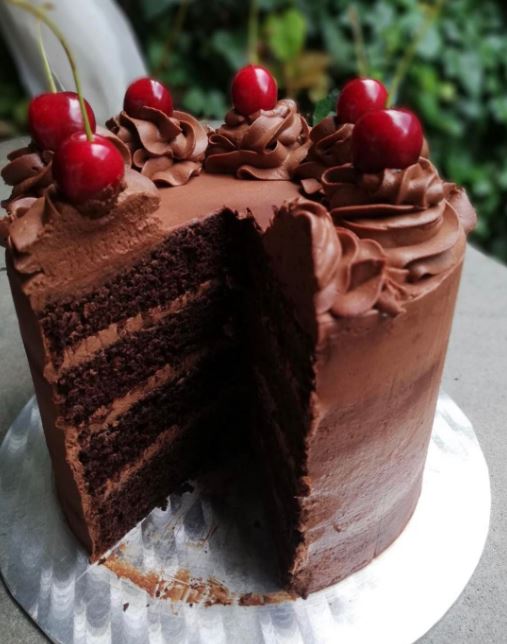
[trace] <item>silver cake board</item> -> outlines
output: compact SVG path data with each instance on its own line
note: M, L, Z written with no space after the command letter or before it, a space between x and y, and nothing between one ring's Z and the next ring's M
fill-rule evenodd
M470 422L446 394L440 395L420 500L413 516L400 538L371 564L332 587L310 595L307 600L290 598L279 589L273 576L274 559L266 525L250 491L233 489L226 494L204 492L197 487L169 497L166 509L157 508L116 546L101 563L92 565L68 529L55 496L50 463L34 398L28 403L9 430L0 449L0 570L11 595L52 641L68 644L148 643L209 644L332 644L412 643L439 620L460 595L479 561L488 532L491 499L487 466Z

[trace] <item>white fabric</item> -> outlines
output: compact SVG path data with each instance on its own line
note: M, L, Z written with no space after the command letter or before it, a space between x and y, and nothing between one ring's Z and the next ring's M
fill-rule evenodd
M85 97L93 107L98 123L102 123L121 109L126 86L134 79L146 74L146 69L130 25L120 8L111 0L52 0L50 14L64 34L75 56ZM16 7L0 1L0 26L18 67L22 81L31 95L48 91L38 48L38 27L36 18ZM75 89L70 68L62 47L49 31L43 26L43 38L50 64L61 88L69 90Z

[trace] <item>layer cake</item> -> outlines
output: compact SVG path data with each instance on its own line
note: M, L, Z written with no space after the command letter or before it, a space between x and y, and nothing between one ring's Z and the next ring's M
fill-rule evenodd
M3 225L7 248L8 273L54 469L58 494L70 525L95 561L181 483L247 440L255 450L262 489L279 554L283 583L303 596L346 577L384 550L402 531L417 504L467 237L476 216L463 190L442 180L425 155L405 168L363 173L351 163L350 140L354 124L338 124L333 118L311 132L292 101L279 101L273 110L261 110L246 117L230 112L224 125L203 142L201 124L177 111L170 119L148 112L136 122L123 113L111 121L109 137L123 154L127 167L121 192L112 207L93 216L65 200L47 173L51 159L33 165L33 148L15 154L3 175L15 187Z

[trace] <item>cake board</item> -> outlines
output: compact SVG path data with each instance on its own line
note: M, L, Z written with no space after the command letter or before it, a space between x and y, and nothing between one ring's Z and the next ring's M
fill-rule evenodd
M0 448L0 570L9 592L51 641L67 644L154 643L328 644L410 643L416 641L443 616L465 587L479 561L488 532L491 500L487 465L469 420L446 394L440 394L426 466L421 497L414 514L401 536L368 566L335 585L303 599L292 599L279 589L273 575L275 561L268 530L254 490L233 485L226 493L211 494L196 484L170 496L165 510L158 508L130 532L99 564L92 565L68 528L56 499L50 463L34 398L30 401L10 428Z

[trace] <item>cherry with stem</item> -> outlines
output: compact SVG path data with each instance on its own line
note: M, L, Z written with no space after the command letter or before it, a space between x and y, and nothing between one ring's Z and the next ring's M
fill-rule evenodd
M125 169L121 155L111 142L103 137L94 134L95 123L93 117L93 126L83 95L79 76L75 59L63 33L43 8L35 6L24 0L6 0L11 4L31 14L50 29L60 43L65 52L73 75L84 132L75 131L60 142L56 150L53 162L53 175L62 194L76 205L92 200L99 200L104 194L109 200L120 191ZM64 96L68 93L56 93L54 96ZM43 97L36 97L30 106L33 107L34 101Z

